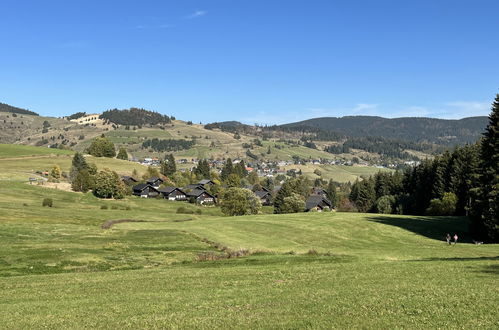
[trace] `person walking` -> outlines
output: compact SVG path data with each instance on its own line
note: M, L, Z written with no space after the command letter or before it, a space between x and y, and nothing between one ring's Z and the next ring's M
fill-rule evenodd
M451 243L451 237L449 233L447 233L446 240L448 245L452 244Z
M456 234L455 233L453 237L454 241L454 245L457 244L458 239L458 235Z

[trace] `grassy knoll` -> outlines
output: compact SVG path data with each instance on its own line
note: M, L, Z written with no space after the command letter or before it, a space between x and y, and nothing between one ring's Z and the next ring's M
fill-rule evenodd
M284 167L288 170L293 169L302 170L302 173L310 178L314 179L320 177L314 173L315 170L319 170L321 174L321 177L327 180L332 179L338 182L353 182L357 179L362 176L366 176L367 177L376 173L380 171L392 171L394 170L383 168L379 168L368 166L355 166L333 165L318 165L309 164L305 165L291 165Z
M0 159L7 158L12 158L32 156L38 156L42 155L46 156L61 155L68 155L73 154L73 151L64 150L39 147L31 146L20 145L6 144L0 144Z

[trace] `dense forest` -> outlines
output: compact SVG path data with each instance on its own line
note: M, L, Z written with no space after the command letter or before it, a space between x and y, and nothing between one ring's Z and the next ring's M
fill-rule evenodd
M72 120L80 118L85 116L86 114L86 112L77 112L75 113L70 115L66 117L68 120Z
M143 109L135 108L131 108L122 110L114 109L103 112L100 116L100 118L119 125L139 126L148 125L166 124L171 123L171 119L169 116L160 114L160 113Z
M188 149L192 147L196 143L193 139L192 141L181 139L175 140L177 139L159 139L155 138L153 139L149 139L143 142L142 145L143 148L149 148L153 150L158 152L173 151L178 151Z
M30 115L39 116L39 114L35 112L28 110L12 106L7 104L1 103L0 104L0 112L8 112L20 114Z
M392 119L370 116L347 116L342 118L332 117L317 118L278 126L283 129L296 129L303 130L303 126L319 129L325 131L329 131L354 137L364 137L371 136L384 137L390 139L403 140L417 142L426 142L447 145L456 145L468 143L473 143L479 139L487 123L487 117L471 117L458 120L448 120L432 118L396 118Z
M349 153L353 149L362 150L373 153L377 153L383 157L396 158L410 160L418 160L416 156L410 154L405 150L411 150L420 151L429 154L437 152L442 152L443 148L431 144L381 138L382 137L351 137L341 144L328 146L323 150L334 154Z

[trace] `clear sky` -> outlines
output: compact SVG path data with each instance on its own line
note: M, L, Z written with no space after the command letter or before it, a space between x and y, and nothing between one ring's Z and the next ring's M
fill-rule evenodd
M443 118L458 118L488 114L495 94L499 92L499 1L495 0L362 0L180 0L135 1L85 0L0 0L0 102L30 109L44 115L61 116L80 111L93 113L112 108L142 107L196 122L238 120L248 123L281 123L321 116L376 115L388 117L411 116L427 116Z

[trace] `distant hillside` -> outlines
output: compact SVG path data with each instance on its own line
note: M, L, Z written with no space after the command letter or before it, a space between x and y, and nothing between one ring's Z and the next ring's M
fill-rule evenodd
M426 142L450 145L476 142L480 138L487 124L488 120L487 116L465 118L458 120L449 120L432 118L416 117L397 118L391 119L372 116L347 116L345 117L330 117L316 118L289 124L278 126L287 129L301 129L304 127L311 127L326 131L331 131L349 136L358 137L366 137L371 136L410 141L417 142Z
M9 105L8 104L0 103L0 112L8 112L20 114L33 115L37 116L39 115L35 112L20 108Z

